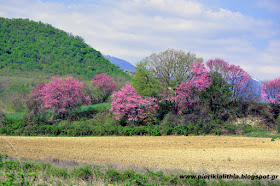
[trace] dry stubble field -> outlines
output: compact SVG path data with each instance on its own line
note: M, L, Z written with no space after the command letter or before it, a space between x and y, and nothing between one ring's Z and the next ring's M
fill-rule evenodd
M272 141L268 138L254 138L240 137L218 136L169 136L151 137L147 136L131 137L14 137L0 136L0 153L12 156L16 156L14 148L17 150L19 157L31 158L35 159L52 158L82 162L100 164L116 164L124 167L129 166L143 168L148 167L158 169L178 169L186 171L191 171L199 173L212 173L253 174L253 173L266 175L269 174L280 175L280 140Z

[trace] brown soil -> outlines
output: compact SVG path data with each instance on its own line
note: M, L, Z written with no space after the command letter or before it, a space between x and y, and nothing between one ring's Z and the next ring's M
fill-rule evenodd
M280 175L280 140L272 141L268 138L254 138L240 137L218 136L172 136L150 137L145 136L137 137L12 137L0 136L0 153L15 157L16 155L15 148L19 157L38 159L47 158L55 158L63 160L72 160L82 162L100 164L115 164L123 166L132 166L142 168L146 167L160 169L180 169L199 173L242 174L261 174L265 175L270 174Z

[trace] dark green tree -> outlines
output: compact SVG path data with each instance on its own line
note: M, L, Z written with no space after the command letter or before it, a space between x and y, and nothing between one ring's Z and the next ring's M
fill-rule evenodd
M232 97L232 93L230 89L231 85L230 85L223 79L222 75L216 72L212 72L214 73L211 73L211 82L212 80L211 86L204 91L201 95L202 99L208 104L212 112L215 114L218 112L224 112L228 107L232 100L231 97Z

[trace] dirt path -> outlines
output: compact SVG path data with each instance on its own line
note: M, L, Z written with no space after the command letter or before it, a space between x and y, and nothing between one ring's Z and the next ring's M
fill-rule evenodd
M256 138L217 136L179 136L143 137L42 137L12 137L0 136L0 153L4 154L6 153L11 156L17 156L10 143L14 146L20 157L39 159L51 157L66 160L74 160L80 162L103 164L107 164L111 163L126 166L134 166L142 168L147 167L165 169L182 169L187 171L191 170L195 172L204 173L251 174L271 174L280 175L280 140L272 141L268 138Z

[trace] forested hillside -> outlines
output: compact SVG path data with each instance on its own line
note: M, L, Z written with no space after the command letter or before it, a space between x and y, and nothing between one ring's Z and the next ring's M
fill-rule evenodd
M6 73L21 72L19 73L31 72L42 73L52 75L72 75L84 79L91 79L95 74L104 73L111 75L115 75L128 76L102 56L100 52L88 46L80 36L74 36L71 34L55 28L48 24L43 24L45 23L31 21L27 19L12 19L0 18L0 70L1 74Z

